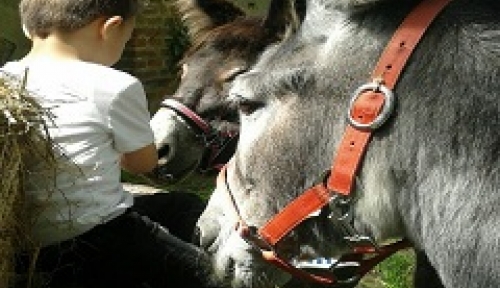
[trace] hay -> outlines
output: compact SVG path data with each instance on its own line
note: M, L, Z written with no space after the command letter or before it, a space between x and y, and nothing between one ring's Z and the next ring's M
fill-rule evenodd
M35 163L44 163L46 167L52 167L56 170L56 162L52 150L52 144L47 132L47 121L52 121L50 111L43 109L25 89L26 74L22 80L3 73L0 78L0 200L0 287L11 287L14 281L15 271L14 266L15 254L19 251L27 252L34 256L39 246L29 237L32 215L29 214L24 197L23 186L28 176L31 166ZM54 171L47 171L48 174Z

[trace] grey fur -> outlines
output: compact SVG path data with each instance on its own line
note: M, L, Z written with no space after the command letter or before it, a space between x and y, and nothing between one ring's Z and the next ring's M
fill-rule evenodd
M395 113L388 123L375 133L362 166L355 210L355 225L360 230L382 242L389 239L407 237L413 242L419 257L420 273L430 273L433 285L448 287L500 287L500 272L498 265L500 250L500 152L500 80L500 3L495 0L454 0L435 21L412 56L396 88L397 104ZM417 1L376 1L350 9L336 5L349 1L311 0L307 3L307 12L299 30L277 46L269 48L251 70L237 78L232 89L232 96L237 103L258 102L257 109L248 115L242 115L242 128L234 166L229 172L229 182L244 217L250 224L260 226L291 200L314 182L321 171L328 168L346 123L345 114L351 93L367 80L384 46L403 18ZM270 287L252 279L267 277L269 282L278 281L275 271L260 267L262 261L241 249L224 248L227 231L232 219L226 214L213 215L213 211L227 204L223 201L212 201L198 223L203 235L205 221L217 218L224 232L210 248L218 262L235 263L234 267L244 266L253 271L233 278L227 273L235 287ZM319 254L336 256L347 248L334 229L323 219L307 223L293 232L295 237ZM215 242L211 237L202 237L202 245ZM307 249L299 246L295 252Z

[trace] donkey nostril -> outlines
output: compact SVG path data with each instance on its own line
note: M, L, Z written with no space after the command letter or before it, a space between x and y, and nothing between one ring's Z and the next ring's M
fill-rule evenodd
M165 145L161 147L158 151L158 158L160 159L165 157L169 155L171 148L170 150L170 145Z
M236 263L233 257L229 257L226 263L225 270L226 275L233 277L234 277L235 270L236 266Z

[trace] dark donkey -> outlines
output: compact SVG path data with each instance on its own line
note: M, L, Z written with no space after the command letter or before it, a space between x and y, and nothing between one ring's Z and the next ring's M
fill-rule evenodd
M227 101L228 89L235 76L247 71L264 49L282 38L287 30L287 25L292 25L287 13L282 13L281 6L276 3L270 5L267 17L257 17L249 16L230 2L222 0L178 0L176 4L183 19L188 28L192 45L181 62L182 74L179 87L173 96L166 99L151 121L155 133L156 143L161 158L156 176L163 179L177 181L195 169L208 170L225 163L234 152L239 128L237 109Z
M353 196L340 196L333 191L327 191L324 197L331 197L331 204L310 217L279 241L263 228L257 235L252 227L269 227L264 225L306 189L315 185L322 191L331 182L318 181L318 174L330 168L346 128L351 126L346 118L353 92L367 81L386 45L400 23L421 0L308 0L305 17L298 30L278 45L266 50L252 69L234 79L230 98L239 106L241 126L238 146L232 162L227 169L227 182L217 187L198 223L201 245L211 254L218 274L234 287L268 288L283 283L290 276L262 259L274 253L289 261L322 255L337 259L350 250L354 240L363 241L375 247L394 239L407 239L417 252L417 272L432 282L416 281L416 287L500 287L498 263L500 252L500 119L500 2L496 0L453 0L435 19L412 54L393 90L396 98L393 112L386 123L374 131L352 189ZM377 77L372 94L389 93ZM359 125L353 124L355 131L367 131ZM336 262L331 268L336 272L340 267ZM407 43L398 43L403 51ZM251 227L242 226L241 219Z

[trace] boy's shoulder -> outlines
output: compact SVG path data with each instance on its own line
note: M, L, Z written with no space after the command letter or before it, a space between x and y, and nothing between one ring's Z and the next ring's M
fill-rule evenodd
M119 91L133 85L140 84L140 81L134 76L126 72L109 67L94 63L79 61L72 61L56 63L54 62L46 62L26 63L22 61L13 61L5 64L0 71L10 73L21 77L26 69L28 69L29 78L34 81L43 83L58 82L73 83L77 82L92 87L99 86L102 90Z
M137 78L126 72L110 67L105 66L98 64L86 62L76 62L75 66L80 67L74 70L75 72L79 70L85 74L80 76L85 76L102 80L104 80L109 84L116 83L120 83L124 84L129 83L138 82Z
M88 70L87 74L92 74L93 80L91 80L94 85L99 87L98 90L114 93L128 89L130 87L142 87L142 83L134 76L128 73L111 67L105 66L98 64L85 62L81 62L80 64L86 66ZM91 82L87 84L92 85Z
M133 82L138 80L137 78L126 72L110 67L94 63L81 61L62 61L58 63L57 62L41 61L33 63L28 63L21 61L10 61L5 64L0 70L15 72L23 71L27 68L30 70L41 70L45 69L50 74L59 74L63 73L69 76L79 76L87 79L92 78L98 78L102 80L112 79L116 79L124 81L131 81Z

